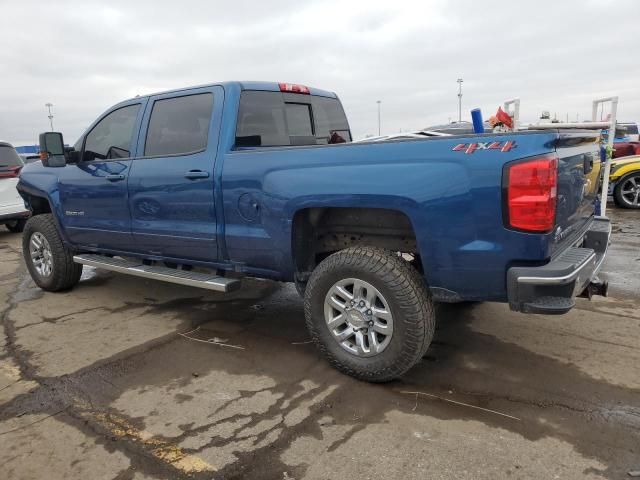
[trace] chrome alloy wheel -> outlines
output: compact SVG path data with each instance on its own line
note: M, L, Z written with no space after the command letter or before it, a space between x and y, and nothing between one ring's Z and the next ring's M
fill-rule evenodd
M29 245L30 255L33 265L38 274L43 277L48 277L52 274L53 268L53 260L50 245L46 238L40 232L34 232L31 237Z
M325 298L324 307L324 315L327 326L332 336L343 349L359 357L370 357L379 354L385 350L391 341L393 330L393 318L387 301L375 287L365 281L353 278L348 278L339 281L330 288Z
M621 187L621 195L626 203L632 206L640 206L640 175L635 176L631 176L625 180Z

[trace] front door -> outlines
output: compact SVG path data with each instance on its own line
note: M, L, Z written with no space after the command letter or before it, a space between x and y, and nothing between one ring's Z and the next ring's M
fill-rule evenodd
M80 159L77 164L69 164L59 170L59 190L63 223L67 234L73 243L91 247L129 251L132 243L131 228L131 219L128 203L127 180L130 172L131 160L136 145L138 126L142 116L144 104L140 100L119 106L101 117L79 141Z
M214 167L223 98L222 87L205 87L151 97L144 116L138 147L139 154L132 162L128 185L133 237L137 251L167 258L191 260L207 262L217 260L216 215L214 200Z

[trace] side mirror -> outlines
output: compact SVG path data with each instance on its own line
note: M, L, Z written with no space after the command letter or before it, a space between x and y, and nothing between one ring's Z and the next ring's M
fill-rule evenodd
M61 133L57 132L46 132L39 135L40 156L42 163L45 167L61 167L66 165L66 158L63 137Z
M67 163L78 163L80 160L80 152L76 151L74 147L65 147L65 151L66 159Z

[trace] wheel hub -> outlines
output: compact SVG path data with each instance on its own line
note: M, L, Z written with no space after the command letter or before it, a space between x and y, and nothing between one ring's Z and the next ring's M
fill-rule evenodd
M365 315L365 313L357 309L349 308L344 309L347 313L347 322L352 328L356 329L360 329L365 328L369 326L369 319Z
M47 277L50 276L53 270L53 257L49 243L44 235L38 232L34 232L31 237L29 245L30 255L33 266L38 274L43 277Z
M380 292L373 285L358 279L351 278L337 281L329 290L325 298L324 312L327 326L335 341L345 350L359 357L368 357L380 354L386 349L391 340L393 332L393 318L387 302Z
M633 176L624 181L624 182L621 186L621 194L625 202L631 205L636 206L640 205L640 176Z

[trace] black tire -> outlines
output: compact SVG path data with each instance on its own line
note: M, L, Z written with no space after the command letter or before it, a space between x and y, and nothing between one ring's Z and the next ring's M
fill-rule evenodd
M620 203L618 199L614 196L613 197L613 201L615 206L618 207L622 208Z
M18 233L22 232L24 228L26 223L26 219L21 219L5 224L6 228L11 232L14 233Z
M617 183L613 193L614 200L616 205L623 208L632 209L640 209L640 201L636 204L631 203L623 196L622 191L623 186L631 179L635 180L636 185L640 186L640 171L631 172L620 179Z
M346 374L361 380L372 382L386 382L400 377L422 358L432 340L435 329L435 316L432 298L423 278L408 262L386 250L370 247L353 247L338 252L323 260L313 271L306 288L304 305L306 321L311 337L333 367ZM335 283L346 278L354 278L365 281L377 289L384 297L393 316L393 333L387 346L382 352L370 357L357 356L342 348L330 332L324 317L324 298Z
M28 220L24 229L22 242L24 259L30 274L37 286L46 291L56 292L69 289L78 283L82 273L83 265L73 262L73 252L66 248L56 228L55 222L51 214L44 214L33 217ZM44 236L49 245L52 259L52 271L47 277L38 273L30 254L30 244L32 237L36 232Z
M300 297L304 299L307 286L308 282L304 282L295 280L297 281L294 281L295 288Z

